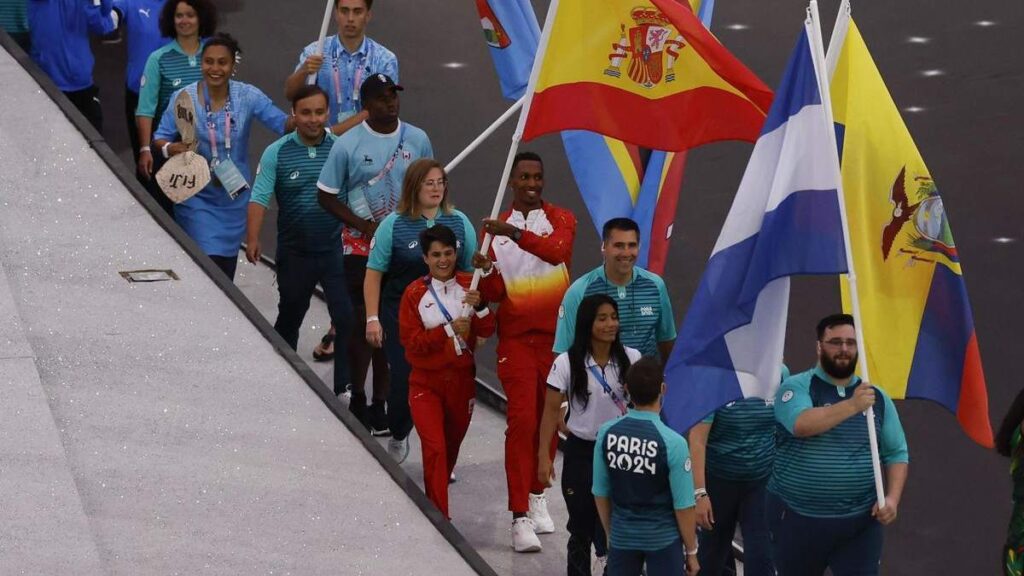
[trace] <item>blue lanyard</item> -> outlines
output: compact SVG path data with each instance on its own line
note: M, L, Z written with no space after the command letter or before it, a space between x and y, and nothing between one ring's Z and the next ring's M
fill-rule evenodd
M424 280L427 283L428 289L446 320L449 325L453 322L453 318L439 297L432 283L432 278L428 277ZM456 352L460 355L463 350L468 350L468 345L462 337L456 334L454 338L456 345Z
M627 405L611 387L605 378L601 370L599 370L597 366L592 364L587 368L602 387L604 391L612 400L619 409L622 415L626 414L628 410Z

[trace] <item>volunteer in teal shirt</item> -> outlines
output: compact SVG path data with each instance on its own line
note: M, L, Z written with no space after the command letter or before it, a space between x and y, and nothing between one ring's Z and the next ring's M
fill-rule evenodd
M908 473L908 447L895 405L886 393L854 376L858 355L856 335L851 315L837 314L822 319L817 328L818 366L784 380L776 396L774 411L779 427L775 463L768 486L767 513L774 561L779 575L823 574L828 567L835 574L878 574L882 548L882 526L894 522ZM866 418L862 414L873 405L880 459L884 468L887 491L883 508L877 505Z
M602 524L610 537L607 573L614 575L639 574L644 567L648 576L675 576L683 573L694 574L699 570L691 461L686 440L662 423L659 415L664 391L663 373L660 361L649 356L640 359L626 372L626 388L635 407L625 415L602 425L597 434L593 463L593 493Z

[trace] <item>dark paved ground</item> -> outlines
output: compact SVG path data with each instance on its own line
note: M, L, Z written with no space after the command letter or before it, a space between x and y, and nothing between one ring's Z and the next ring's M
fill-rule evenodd
M1012 378L1012 327L1022 321L1015 252L1022 240L1019 152L1024 144L1024 127L1015 106L1024 90L1024 61L1017 37L1024 22L1024 6L1017 2L932 0L905 0L898 3L854 2L854 15L898 105L923 109L904 116L943 194L962 255L989 384L992 417L997 425L1019 385ZM953 417L938 407L919 401L899 404L912 450L911 476L897 524L887 530L885 574L995 573L1009 507L1006 461L972 444L959 432ZM400 55L404 118L428 131L440 160L447 161L506 108L483 43L472 2L447 0L378 1L370 33ZM692 152L676 223L671 263L665 275L679 320L692 295L743 172L751 145L727 142ZM292 70L300 47L315 38L323 5L312 1L232 0L218 3L226 14L223 28L238 36L246 53L237 78L258 85L283 105L282 79ZM804 0L718 0L714 25L718 37L770 85L775 86L804 15ZM488 213L512 131L507 126L452 174L452 189L456 203L475 219ZM597 236L579 200L557 137L548 137L526 146L545 155L548 199L574 209L581 220L573 269L576 276L599 263ZM817 318L839 307L833 279L795 281L787 362L797 369L813 362L812 327ZM97 81L104 88L109 140L127 158L126 141L121 124L122 47L105 46L98 49ZM255 130L251 146L254 162L271 135ZM822 8L825 33L829 34L836 7L829 1ZM460 69L442 66L451 61L465 64ZM548 2L534 1L540 15Z

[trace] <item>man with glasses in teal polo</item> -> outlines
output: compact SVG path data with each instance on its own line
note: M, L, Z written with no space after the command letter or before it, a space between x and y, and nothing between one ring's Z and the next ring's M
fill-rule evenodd
M779 428L773 473L769 481L766 508L774 560L778 576L821 576L828 567L835 576L879 574L884 526L894 522L908 473L908 448L894 403L885 392L854 375L859 355L853 316L838 313L820 320L817 329L818 364L814 368L786 379L777 392L774 409ZM888 488L883 507L877 501L865 411L873 406L879 453Z

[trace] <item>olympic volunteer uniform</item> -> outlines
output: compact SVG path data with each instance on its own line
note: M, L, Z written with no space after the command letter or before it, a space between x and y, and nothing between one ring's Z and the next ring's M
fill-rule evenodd
M388 395L388 424L394 440L404 440L413 427L409 406L409 378L411 369L400 341L399 312L402 295L409 284L429 273L418 240L420 232L437 224L442 224L453 230L457 239L457 265L460 270L472 271L472 255L477 249L476 233L469 219L460 211L454 209L449 213L439 212L434 220L423 217L414 219L393 212L384 219L376 231L372 242L367 267L385 275L381 292L379 315L384 334L384 347L388 357L391 380Z
M162 37L159 27L160 14L166 0L113 0L113 7L121 16L121 27L126 30L127 62L125 84L125 112L130 141L137 161L139 145L135 119L139 96L141 80L145 66L151 54L172 40Z
M606 294L617 301L620 326L619 335L624 346L636 348L645 356L659 356L658 343L676 339L676 332L672 309L664 282L657 274L635 267L631 281L625 286L618 286L608 281L603 264L576 280L565 294L558 316L554 348L555 353L566 352L573 342L577 309L583 298L595 294Z
M348 337L352 322L351 304L348 296L340 236L341 223L319 206L316 183L336 137L326 130L323 138L317 146L307 146L294 131L269 145L262 156L250 201L269 208L271 196L276 194L278 206L277 223L277 279L280 297L278 315L274 328L295 350L301 325L317 283L323 285L332 322L345 330L341 332L342 344ZM334 358L334 389L336 394L343 390L349 379L350 372L347 354L336 354Z
M721 573L729 557L737 523L741 526L744 545L743 567L746 574L753 576L774 575L764 506L766 485L774 463L776 427L774 412L774 399L748 398L727 404L704 419L702 423L711 425L707 440L704 465L705 487L709 495L715 522L713 530L698 529L699 546L698 559L703 571L713 574ZM782 365L782 380L789 378L789 369Z
M552 350L558 307L570 283L568 266L571 261L577 218L570 212L547 202L526 214L509 208L498 217L522 231L518 242L503 236L494 237L490 253L495 266L480 282L481 293L486 301L498 303L497 322L498 326L497 373L508 399L505 445L505 468L508 487L508 509L521 514L529 511L529 493L543 494L544 487L537 479L537 457L540 419L543 410L547 377L554 359ZM551 456L555 455L556 437L551 437Z
M211 162L211 174L215 164L228 158L232 160L247 183L252 183L248 160L248 141L253 120L258 120L277 135L283 134L287 116L258 88L241 82L229 81L227 104L219 110L213 111L200 104L195 83L183 89L192 99L196 112L197 153ZM194 196L174 207L174 218L207 255L222 257L218 264L232 280L247 221L247 208L251 189L247 186L233 199L215 177L211 182ZM153 140L175 140L178 136L173 109L167 109L161 118ZM227 125L231 125L229 133L224 132ZM176 98L179 91L172 94L171 99ZM209 103L209 98L204 96L204 102Z
M847 387L837 387L819 365L811 370L792 376L783 382L776 396L774 411L778 429L775 463L768 485L767 513L776 567L780 576L824 573L827 564L835 574L877 574L882 545L882 526L869 514L876 500L866 418L857 414L822 434L801 438L792 435L796 420L801 413L811 408L831 405L851 397L862 381L856 375ZM885 392L875 386L876 398L874 410L881 462L885 465L909 462L906 439L894 404Z
M477 338L491 336L495 328L494 317L486 306L472 314L469 337L459 341L447 317L455 317L461 313L464 298L472 279L472 274L457 271L455 278L443 281L426 276L410 283L402 296L400 315L400 340L411 368L409 379L409 405L422 448L425 490L428 497L446 517L450 518L448 504L449 479L456 463L461 445L469 426L474 406L476 372L474 350Z
M187 55L175 39L150 54L146 61L139 83L139 100L134 115L154 118L154 123L159 123L170 102L173 93L202 79L200 64L203 43L201 39L199 50L193 55Z
M639 574L644 565L649 576L682 574L685 569L684 549L674 511L695 507L694 487L687 441L660 421L659 413L631 410L626 415L605 423L598 432L593 460L593 495L610 499L612 503L610 545L607 570L609 574Z
M27 8L27 17L31 39L31 57L54 83L83 114L97 130L102 132L102 111L93 79L93 72L95 61L90 45L90 35L107 35L117 28L117 17L112 12L111 0L104 0L98 3L85 0L29 0Z
M359 91L363 80L374 74L382 73L391 78L395 83L399 83L399 67L395 54L380 44L365 36L359 48L353 54L347 51L337 35L325 39L323 51L323 64L317 74L316 83L329 94L329 124L336 124L361 110ZM318 53L318 42L312 42L303 49L295 70L299 70L307 58Z
M569 534L567 549L568 576L590 576L591 545L599 556L605 556L607 551L606 540L592 495L595 443L601 425L625 414L625 396L622 373L613 356L602 371L589 354L586 356L588 401L585 406L578 401L572 392L571 371L568 353L561 353L554 362L546 383L550 388L566 395L569 402L567 426L570 433L563 445L563 466L561 476L561 488L569 516L567 527ZM638 350L625 346L626 355L632 364L643 356ZM600 373L608 387L607 391L594 372Z

